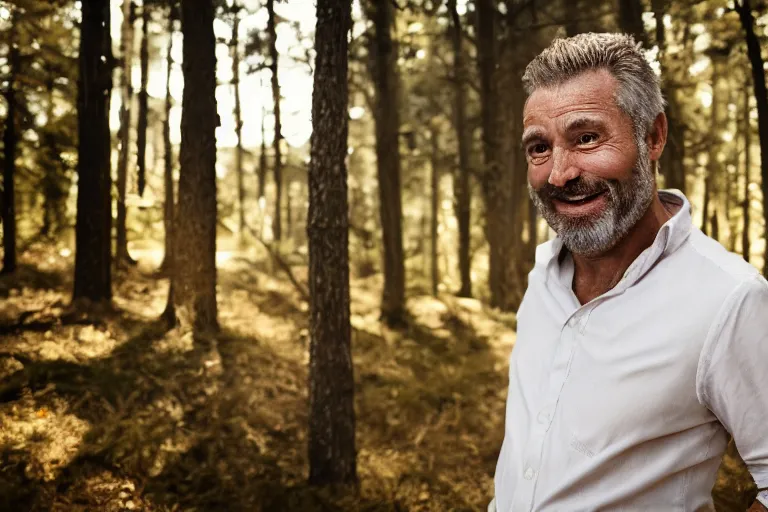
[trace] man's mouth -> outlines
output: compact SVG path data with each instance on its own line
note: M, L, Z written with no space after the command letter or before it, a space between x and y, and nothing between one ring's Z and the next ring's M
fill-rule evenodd
M589 194L583 194L571 196L561 196L556 198L556 199L568 204L575 205L580 205L585 204L605 193L605 190Z
M570 195L563 195L553 198L553 202L556 210L563 214L574 216L579 216L593 214L602 208L605 202L605 198L607 190L600 191L586 194Z

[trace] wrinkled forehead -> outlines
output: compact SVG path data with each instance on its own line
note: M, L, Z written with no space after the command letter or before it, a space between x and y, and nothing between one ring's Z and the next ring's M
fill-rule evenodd
M608 71L602 69L583 72L563 82L538 88L533 91L526 101L523 113L523 125L526 127L532 124L546 122L556 119L575 111L596 111L608 114L621 113L617 101L618 80Z

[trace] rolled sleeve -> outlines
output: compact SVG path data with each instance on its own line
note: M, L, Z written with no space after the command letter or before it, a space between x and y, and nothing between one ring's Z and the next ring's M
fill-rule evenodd
M759 488L768 487L768 283L760 275L742 282L727 299L713 324L703 350L699 371L698 387L700 400L714 413L723 425L733 436L740 455L744 460Z

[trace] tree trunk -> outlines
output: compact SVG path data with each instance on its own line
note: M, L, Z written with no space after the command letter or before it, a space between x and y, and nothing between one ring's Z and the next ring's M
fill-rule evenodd
M140 50L140 67L141 71L140 88L138 97L139 103L138 119L137 142L137 161L138 173L137 182L139 195L143 196L146 184L146 153L148 118L148 93L147 89L148 81L148 71L149 59L148 46L149 42L148 27L150 19L150 13L147 0L144 0L141 10L142 14L142 34Z
M285 192L286 200L286 221L285 238L291 239L292 237L294 216L292 199L291 192L291 181L288 181Z
M261 128L261 142L259 159L258 178L258 199L260 200L264 197L265 193L267 169L267 155L266 138L265 127L266 109L262 107Z
M348 126L348 41L347 36L351 26L351 0L318 0L315 47L317 54L315 67L312 110L313 128L309 174L309 199L308 226L310 271L310 357L309 482L316 485L339 484L353 484L357 483L355 436L354 387L351 351L350 299L349 286L347 173L346 166Z
M50 131L44 131L41 150L46 153L45 161L50 165L44 171L45 173L41 181L41 187L43 195L43 222L40 234L46 237L60 234L66 223L66 200L69 189L69 181L65 173L63 162L57 142L55 134ZM58 74L48 68L48 74L46 82L46 117L52 125L55 117L54 82Z
M402 212L401 199L399 137L400 120L396 62L397 58L395 44L392 39L391 31L394 24L394 12L391 2L381 1L373 5L373 23L375 35L372 39L371 54L373 58L373 73L375 93L375 121L377 168L379 191L379 204L384 251L384 285L381 312L382 319L391 326L402 325L405 320L405 278L404 255L402 237Z
M214 9L213 0L182 0L183 65L184 89L182 107L180 161L180 174L178 186L178 201L174 226L174 303L182 330L213 331L218 330L216 295L216 268L215 264L217 211L216 184L216 145L215 132L218 122L216 98L216 73L215 38L213 29Z
M739 14L742 25L745 31L748 55L752 68L754 96L755 94L758 116L758 130L761 153L761 170L763 201L763 214L766 228L768 231L768 93L765 80L764 63L758 38L754 30L754 19L751 9L750 0L735 0L735 8ZM768 244L765 245L763 275L768 275Z
M244 234L246 226L245 215L245 193L243 159L242 128L243 124L241 112L240 85L240 57L239 38L238 34L240 25L239 8L236 3L233 8L234 18L231 44L232 48L232 65L234 96L235 102L234 109L234 113L236 125L235 129L237 138L237 143L235 157L235 163L238 187L238 207L239 229L240 237Z
M133 52L135 13L135 3L131 0L123 0L120 50L123 61L120 76L121 101L120 124L119 134L120 140L117 171L117 222L116 259L119 264L125 262L134 264L127 247L127 214L126 199L127 177L131 138L131 104L133 100L133 90L131 80L131 75Z
M8 61L9 66L8 83L5 97L7 108L3 139L4 151L2 210L3 240L3 247L4 251L2 273L7 274L15 271L17 266L16 255L16 222L15 199L15 180L18 137L17 133L18 123L16 91L16 76L19 72L20 58L20 52L16 39L16 26L18 19L18 13L13 9Z
M648 43L643 21L642 17L643 7L640 0L618 0L619 14L619 25L624 32L633 36L636 42L641 42L644 48L648 49Z
M751 167L751 136L752 129L750 116L751 112L750 103L750 94L748 88L743 88L744 96L744 124L743 128L744 142L744 187L743 214L742 245L742 252L744 260L749 262L751 249L750 238L750 191L749 187L750 183Z
M166 87L164 108L165 114L163 126L164 162L164 227L165 231L164 244L165 254L161 269L170 270L173 266L173 237L174 205L173 150L171 139L170 115L173 102L170 86L170 82L173 66L172 50L173 46L173 36L175 29L175 23L178 14L176 6L172 3L169 7L168 20L168 44L166 56Z
M684 127L681 121L680 106L677 97L677 91L669 86L666 47L666 30L663 22L667 2L663 0L651 0L655 19L655 31L656 43L659 49L658 59L661 67L662 87L662 93L667 102L666 114L668 123L668 135L667 144L660 161L661 172L665 174L665 188L677 189L685 194L686 188L685 167L684 163L685 155L684 139L685 135Z
M449 0L448 6L450 10L452 25L451 35L454 58L454 92L455 126L458 145L458 172L455 176L454 184L456 209L459 237L459 253L458 258L461 283L458 295L462 297L472 297L470 247L471 199L469 157L471 149L471 134L468 129L466 112L467 96L466 88L467 80L462 41L463 31L455 0Z
M281 234L282 176L281 145L282 134L281 125L280 102L281 96L278 75L278 60L279 56L276 45L277 38L276 31L276 21L274 9L274 0L267 0L268 20L267 28L270 44L269 49L270 57L271 81L273 97L273 111L275 122L273 144L274 160L273 171L276 190L275 201L275 213L273 221L273 236L276 241L281 241Z
M439 160L440 156L439 137L439 133L437 129L433 127L431 131L431 143L432 149L430 161L431 171L431 201L430 224L430 253L431 285L432 295L438 297L439 280L438 247L438 236L440 193L439 185L440 181ZM464 294L459 296L470 296Z
M727 126L727 119L723 116L727 101L725 85L722 79L722 68L727 63L723 60L724 56L719 50L712 50L710 54L712 65L712 101L710 109L711 139L708 145L709 152L704 195L702 230L707 235L707 224L709 224L710 234L714 239L719 240L719 229L715 233L715 226L712 222L711 210L717 211L721 204L723 188L721 185L724 178L724 169L718 159L722 145L722 136L721 127Z
M504 158L506 154L501 135L504 124L515 120L505 119L507 104L511 99L500 94L500 81L511 85L514 80L508 75L510 63L500 61L496 39L498 31L497 11L494 0L477 0L478 63L481 88L481 122L483 130L483 144L485 167L481 177L481 186L486 209L486 220L485 233L489 248L489 273L490 305L505 311L511 311L517 308L518 296L515 262L515 238L519 232L519 227L514 225L515 213L515 191L514 160L508 161ZM509 151L513 141L503 141Z
M78 102L78 187L76 233L76 248L73 299L88 299L92 301L109 301L111 297L111 194L109 104L112 81L111 71L113 63L110 32L110 0L92 0L82 3L82 13L79 66Z

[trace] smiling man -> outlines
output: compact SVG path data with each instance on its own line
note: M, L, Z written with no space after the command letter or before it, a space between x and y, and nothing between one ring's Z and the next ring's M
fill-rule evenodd
M488 509L502 512L540 510L576 511L590 510L713 511L711 489L730 432L760 490L768 487L768 285L753 267L692 226L690 203L679 191L658 191L655 176L668 131L659 81L630 36L614 34L585 34L557 40L528 65L523 81L529 95L524 111L523 147L527 157L530 196L558 237L540 246L518 317L518 336L510 364L505 437L495 474L495 498ZM761 493L751 510L768 510L768 494Z

